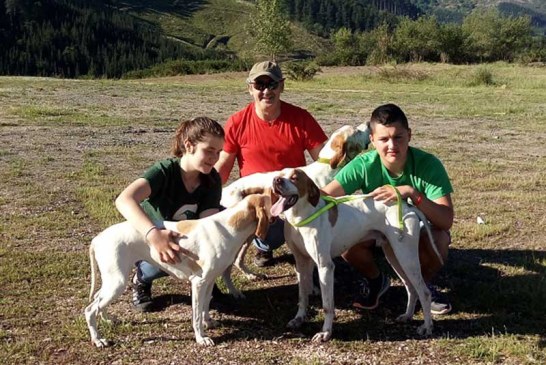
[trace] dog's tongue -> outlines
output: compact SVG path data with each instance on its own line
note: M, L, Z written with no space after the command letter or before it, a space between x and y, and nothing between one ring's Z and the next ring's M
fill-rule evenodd
M278 201L273 205L272 206L270 210L271 215L275 217L279 216L283 211L284 207L284 203L286 200L286 198L284 197L279 197Z

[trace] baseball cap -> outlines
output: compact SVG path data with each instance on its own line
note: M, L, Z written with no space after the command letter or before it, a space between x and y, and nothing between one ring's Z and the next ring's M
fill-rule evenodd
M249 73L249 78L248 76L247 82L253 82L257 78L261 76L266 76L270 77L273 81L278 82L284 79L282 73L281 69L277 63L269 61L265 61L254 64L252 68Z

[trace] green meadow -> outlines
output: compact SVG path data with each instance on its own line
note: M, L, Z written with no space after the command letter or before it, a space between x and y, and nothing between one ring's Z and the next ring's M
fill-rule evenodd
M234 280L248 298L215 308L210 312L222 325L208 332L218 346L205 349L195 343L191 323L190 285L166 277L154 285L154 295L162 304L162 311L144 314L134 312L130 303L130 289L109 309L121 321L116 324L102 323L102 332L116 344L108 349L95 349L91 343L82 311L88 302L90 279L88 248L91 238L109 225L122 220L112 203L119 192L156 160L168 157L171 137L179 120L204 114L224 123L228 116L249 102L244 72L137 80L71 80L23 77L0 77L0 222L0 358L7 364L354 364L541 364L546 363L546 68L501 63L475 66L458 66L438 64L411 64L402 66L325 68L311 82L287 81L283 99L308 109L329 134L344 124L356 125L366 121L374 108L390 101L402 107L410 119L413 145L437 154L446 166L454 187L455 220L449 261L437 281L440 288L450 296L454 309L450 314L436 317L433 337L417 336L421 313L409 324L399 324L394 319L405 310L406 293L397 279L376 310L361 312L346 307L346 295L336 295L336 317L333 340L318 344L309 341L322 325L321 298L312 298L309 322L298 332L290 332L285 327L297 310L297 282L288 249L278 251L279 265L258 270L269 278L251 282L235 271ZM393 280L396 275L378 253L378 261Z

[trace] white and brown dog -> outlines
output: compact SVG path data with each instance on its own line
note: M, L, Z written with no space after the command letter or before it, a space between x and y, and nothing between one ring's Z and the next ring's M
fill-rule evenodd
M233 262L243 243L251 236L265 237L269 224L271 201L271 196L267 194L255 194L250 195L233 207L203 219L174 222L164 222L164 227L180 234L179 243L182 248L181 262L173 265L161 262L156 251L150 248L144 236L128 222L119 223L109 227L92 240L89 250L91 265L91 280L90 305L85 308L85 316L93 343L98 347L106 347L111 343L100 336L97 327L97 315L101 314L105 318L106 306L120 296L125 290L128 278L135 262L144 260L154 264L174 277L190 281L192 289L192 321L197 343L204 345L214 345L214 341L205 335L204 329L213 327L216 323L209 316L209 306L214 282ZM97 265L101 272L102 286L93 296Z
M331 181L340 168L368 148L370 141L370 132L366 122L356 127L345 125L334 131L320 152L317 161L300 168L319 186L325 186ZM283 170L265 173L258 173L246 176L235 181L223 189L222 194L221 205L225 207L231 207L249 194L260 192L271 187L271 180L282 172L287 172L292 169L288 168ZM233 264L249 279L256 279L259 275L251 271L244 263L245 254L250 245L246 242ZM244 295L232 284L230 270L222 277L230 294L241 299Z
M315 264L318 269L325 318L321 332L316 333L312 341L326 341L331 338L334 315L334 264L332 260L354 245L367 239L386 237L387 242L382 242L385 255L405 286L408 296L406 312L397 318L398 321L409 321L413 316L417 299L421 302L424 315L424 324L418 328L418 333L430 335L433 327L430 310L431 296L421 274L418 251L420 231L420 221L426 222L424 215L417 209L400 201L401 206L388 205L363 196L348 196L346 203L335 205L309 222L309 217L327 205L318 188L302 170L295 169L274 178L272 191L280 197L272 208L271 214L276 217L282 213L289 224L285 224L285 237L288 245L294 255L299 286L299 299L297 315L287 324L290 329L299 328L304 322L308 304L308 298L312 289L312 272ZM426 225L431 242L433 242L429 227ZM433 243L432 245L440 260L442 260ZM403 227L399 227L399 222L403 222ZM305 219L309 223L301 224Z

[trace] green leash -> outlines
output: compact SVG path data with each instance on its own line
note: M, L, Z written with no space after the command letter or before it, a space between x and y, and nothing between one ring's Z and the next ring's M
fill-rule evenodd
M396 194L397 198L398 217L399 229L403 231L404 231L404 227L405 229L402 213L402 200L401 195L399 191L396 187L392 185L387 185L393 188Z
M295 227L300 227L304 226L308 224L314 220L322 214L338 204L342 204L349 201L360 199L365 199L371 196L369 194L362 195L352 195L346 196L339 198L328 196L321 196L322 199L328 203L316 211L305 219L297 223L290 223ZM391 185L387 185L392 187L395 191L397 197L398 219L399 227L403 232L404 228L404 224L402 214L402 200L401 195L397 188Z

